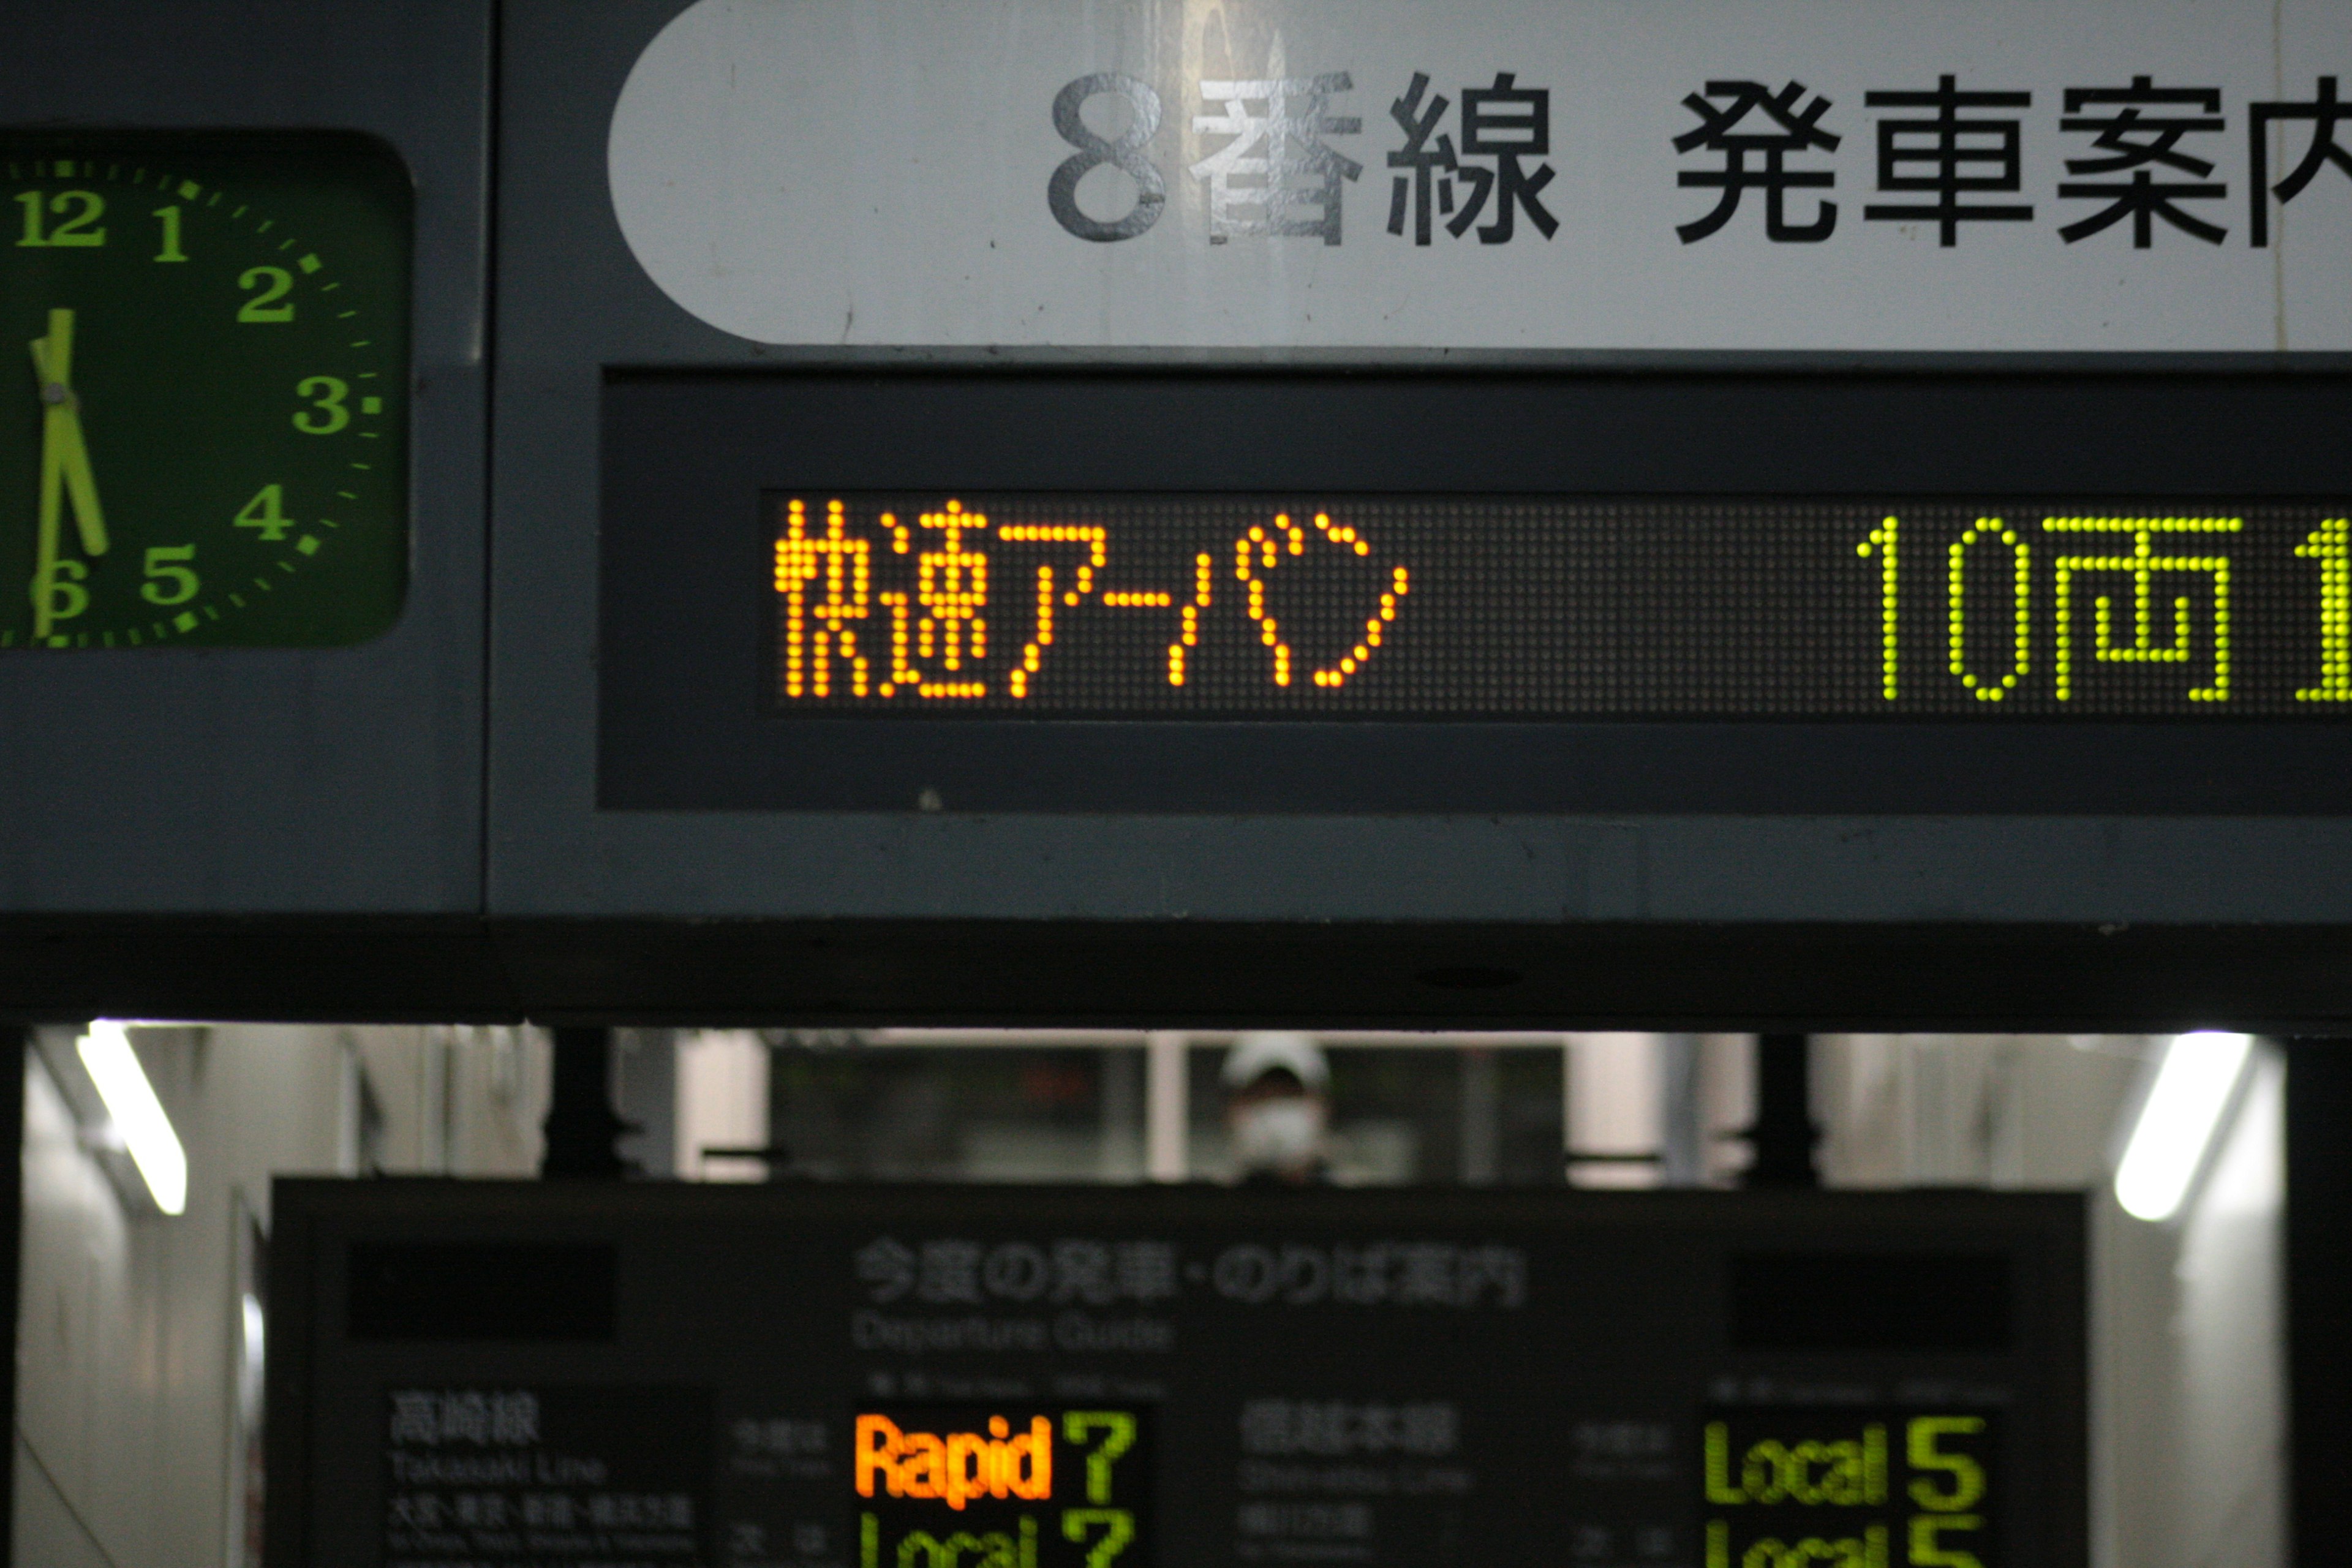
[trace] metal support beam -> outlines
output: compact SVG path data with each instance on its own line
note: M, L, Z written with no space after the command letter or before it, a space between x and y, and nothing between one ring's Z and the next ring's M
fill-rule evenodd
M1814 1188L1821 1184L1814 1152L1822 1135L1811 1114L1810 1037L1804 1035L1768 1034L1757 1037L1756 1114L1748 1133L1754 1157L1743 1183L1749 1187Z
M2300 1568L2338 1563L2344 1479L2352 1472L2352 1435L2342 1416L2347 1390L2352 1390L2352 1038L2309 1038L2289 1044L2286 1091L2287 1361L2289 1380L2290 1561Z
M24 1092L30 1030L0 1029L0 1301L6 1303L10 1354L0 1360L0 1411L6 1415L8 1440L5 1454L0 1454L0 1549L8 1562L15 1563L13 1526L14 1462L16 1445L17 1344L22 1284Z
M617 1150L617 1139L636 1129L615 1114L612 1100L612 1031L593 1027L564 1027L552 1030L551 1098L543 1124L542 1179L619 1179L632 1172Z
M1182 1033L1155 1032L1147 1038L1146 1124L1147 1175L1152 1182L1173 1183L1188 1180L1189 1103L1189 1059L1187 1037Z

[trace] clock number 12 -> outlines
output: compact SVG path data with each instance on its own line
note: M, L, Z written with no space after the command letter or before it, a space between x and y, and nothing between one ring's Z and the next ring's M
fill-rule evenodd
M90 191L70 190L56 194L46 202L46 214L65 219L44 233L43 221L45 207L42 192L22 192L16 198L24 208L24 230L16 243L19 247L98 247L106 245L107 229L92 226L104 213L104 198Z

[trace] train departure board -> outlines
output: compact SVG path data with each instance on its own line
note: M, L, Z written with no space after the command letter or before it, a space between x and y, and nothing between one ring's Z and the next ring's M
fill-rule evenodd
M296 1181L278 1184L272 1253L268 1563L416 1568L1194 1568L1213 1563L1422 1568L1544 1562L1606 1568L2083 1568L2086 1550L2083 1205L2072 1194L1796 1194L568 1184Z
M2112 498L1756 500L1397 495L865 492L772 493L773 711L782 714L1017 715L1102 718L1537 720L1565 717L2342 716L2352 696L2352 508Z
M604 385L595 679L600 810L1121 814L2326 815L2352 745L2352 447L2303 434L2352 417L2352 375L2170 371L1622 373L1533 363L1471 369L1160 363L799 365L727 374L610 368Z

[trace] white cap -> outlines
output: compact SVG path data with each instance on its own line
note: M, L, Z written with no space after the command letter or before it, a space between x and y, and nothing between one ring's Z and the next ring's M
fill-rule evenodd
M1222 1081L1230 1091L1245 1089L1271 1071L1288 1071L1308 1090L1320 1091L1328 1085L1329 1073L1325 1056L1310 1035L1283 1031L1254 1031L1238 1034L1222 1068Z

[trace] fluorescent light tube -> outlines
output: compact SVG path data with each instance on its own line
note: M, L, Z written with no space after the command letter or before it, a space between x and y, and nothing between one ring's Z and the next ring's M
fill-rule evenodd
M2177 1036L2168 1047L2154 1082L2140 1110L2115 1178L2115 1194L2122 1208L2138 1219L2154 1222L2168 1219L2179 1210L2200 1167L2251 1051L2252 1040L2247 1035L2204 1031Z
M122 1023L103 1020L91 1023L78 1043L78 1053L159 1211L175 1216L185 1210L188 1169L184 1152L129 1041Z

